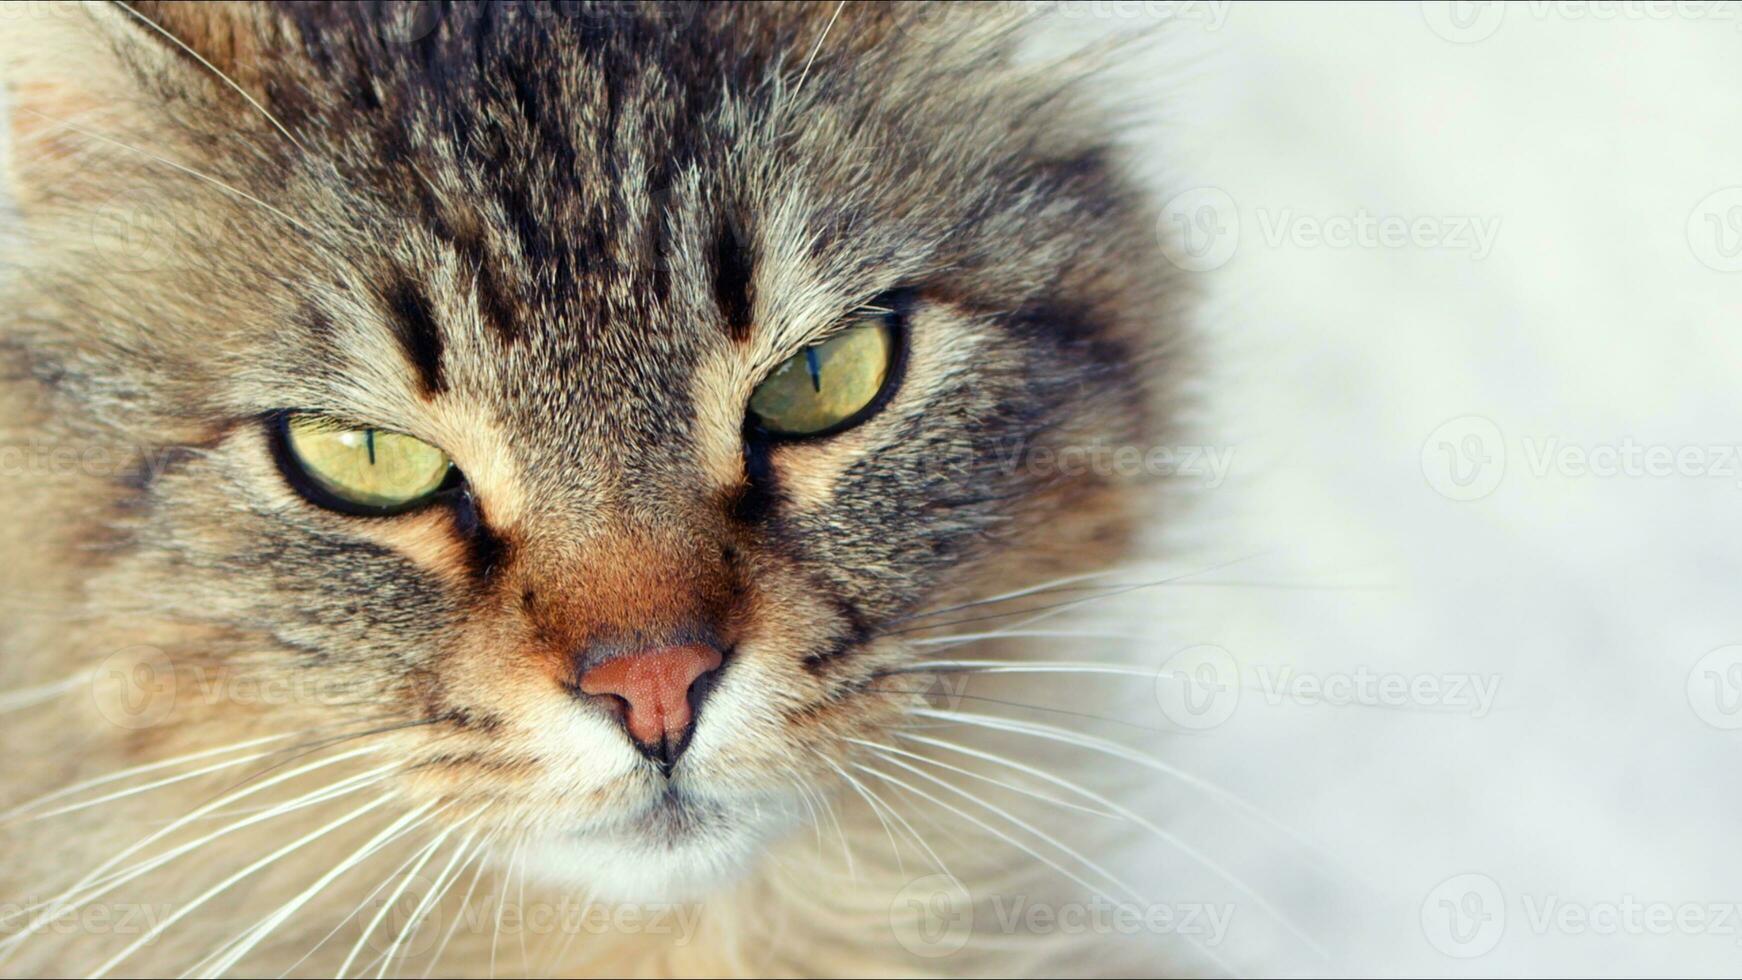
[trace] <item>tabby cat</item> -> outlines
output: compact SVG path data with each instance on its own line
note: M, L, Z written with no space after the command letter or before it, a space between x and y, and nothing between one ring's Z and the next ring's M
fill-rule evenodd
M1022 768L1045 747L1039 730L987 731L1012 714L967 694L968 660L1012 655L995 643L952 649L1040 609L1096 595L1080 576L1114 566L1149 515L1149 487L1099 470L1026 464L1076 446L1156 444L1174 425L1184 295L1159 251L1155 212L1091 83L1108 52L1024 58L1037 18L1017 5L811 4L9 4L0 14L7 116L0 316L0 585L6 767L0 781L0 970L35 975L940 974L1164 970L1153 951L1095 936L939 940L912 918L1001 889L1084 896L1082 865L1011 845L1087 817L1047 804L1106 761L1083 753L1057 786ZM981 807L1002 782L1029 788L1014 824ZM1034 673L1012 688L1038 703L1059 679Z

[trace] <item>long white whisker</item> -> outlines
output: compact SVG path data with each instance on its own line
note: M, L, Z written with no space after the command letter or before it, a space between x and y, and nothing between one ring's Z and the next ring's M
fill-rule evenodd
M352 975L351 967L374 931L424 867L436 854L441 843L461 825L456 823L447 827L418 851L413 866L400 877L400 882L366 926L341 966L336 972L336 976L347 977ZM440 812L453 804L448 804L435 812ZM426 809L434 804L426 804Z
M846 5L846 0L840 0L831 17L812 49L802 72L794 88L794 98L802 91L810 69L840 14Z
M21 939L40 930L43 925L78 908L83 907L124 885L186 854L196 852L214 840L251 824L297 809L325 802L374 785L385 779L385 775L364 774L321 789L286 804L276 812L234 824L195 840L191 841L92 883L92 890L74 897L70 890L51 902L60 903L26 932L13 939Z
M895 747L849 737L848 741L882 752L890 752L983 782L1053 805L1109 819L1121 819L1117 814L1048 796L968 769Z
M466 918L466 911L469 907L478 885L488 865L486 854L489 848L502 833L501 829L494 829L478 845L474 851L472 860L476 862L476 868L466 892L462 898L456 911L455 920L449 927L430 959L422 976L426 980L434 970L452 939Z
M406 942L414 937L433 908L449 891L473 842L482 831L475 824L464 839L457 844L447 863L438 874L435 880L419 901L407 923L388 951L377 977L382 979L393 969L394 959ZM463 822L474 825L481 811Z
M377 980L382 980L394 966L394 961L408 940L414 937L431 905L445 890L444 886L449 872L464 852L465 847L477 833L475 826L449 856L448 862L424 891L413 911L386 950L361 968L363 973L378 967ZM473 821L478 815L478 811L457 821L425 846L419 865L408 876L402 890L421 873L423 866L436 857L444 840ZM390 907L399 900L397 895L385 905Z
M979 599L959 603L907 617L899 622L905 625L926 619L990 605L1057 589L1090 579L1101 578L1117 573L1118 569L1105 569L1097 572L1073 574L1034 585Z
M259 745L295 737L297 733L286 733L248 740L219 748L210 749L110 773L61 788L1 813L0 822L7 821L53 801L124 779L231 752L239 751Z
M183 905L173 914L157 923L132 943L99 966L91 975L92 980L100 978L141 948L154 941L177 922L196 911L206 903L235 884L249 877L287 855L389 802L394 794L388 793L313 831L298 838L229 876L191 901Z
M890 631L890 635L925 631L998 619L1030 613L1034 615L1015 624L1018 628L1053 617L1071 609L1112 599L1138 591L1159 587L1213 572L1259 557L1254 553L1191 572L1187 572L1165 578L1110 588L1105 591L1086 597L1001 613L996 613L939 623L917 625Z
M123 4L118 7L167 39L204 66L257 110L291 143L306 154L308 150L291 134L287 128L247 91L193 48L155 22L127 5Z
M30 821L39 821L101 805L110 802L228 769L241 764L270 756L273 752L258 752L237 759L229 760L114 792L91 799L69 804L29 816Z
M1147 639L1142 635L1126 633L1059 630L1011 630L982 632L919 639L911 642L912 646L919 647L942 646L946 647L989 640L1033 638L1136 640Z
M105 861L56 899L50 901L54 911L48 916L49 921L66 910L65 900L92 886L93 882L101 881L104 874L129 857L175 831L228 804L309 772L375 751L375 747L365 747L299 767L231 793L202 806L142 839ZM33 928L0 942L0 950L11 949L36 932ZM269 819L269 814L244 821L213 836L218 836L261 819Z
M428 810L428 805L403 814L289 901L251 927L208 971L208 976L220 976L226 973L251 950L335 880L371 857L415 823L421 823L422 814ZM299 960L290 969L303 962Z
M211 184L236 197L259 207L314 238L320 237L314 230L291 216L267 203L216 178L169 159L129 145L113 138L85 129L65 119L58 119L25 106L13 106L12 111L28 113L87 137L116 146Z
M1104 889L1017 839L967 812L880 770L859 766L872 774L901 786L938 806L948 810L1041 862L1050 868L1098 895L1106 897ZM1144 901L1143 897L1132 888L1071 849L1054 841L1055 847L1114 883L1140 903ZM959 790L893 758L885 758L889 762L899 766L970 799ZM1193 942L1207 957L1224 969L1230 968L1212 951L1193 936ZM1031 828L1029 832L1048 839ZM1008 814L998 813L1007 819L1012 819Z
M905 877L905 871L900 850L892 828L884 816L880 807L866 791L861 783L837 763L824 757L824 761L845 780L868 805L887 835L898 872Z
M1328 952L1308 935L1290 918L1239 877L1200 851L1136 812L1100 794L1037 768L985 753L922 736L902 735L911 740L923 740L940 748L952 749L1002 764L1079 793L1133 822L1174 847L1249 897L1321 958L1328 958Z
M0 694L0 714L21 710L53 700L89 682L92 673L85 671L63 680L41 685L11 690Z

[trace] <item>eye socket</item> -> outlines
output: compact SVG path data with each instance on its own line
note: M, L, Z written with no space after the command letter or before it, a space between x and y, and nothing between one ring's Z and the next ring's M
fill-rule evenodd
M281 458L298 489L314 503L344 512L375 516L404 512L434 497L457 481L458 472L445 452L410 436L371 428L354 427L325 416L306 413L290 413L280 419Z
M899 351L899 336L886 315L868 315L821 343L811 345L779 365L753 392L748 406L753 420L764 433L776 437L806 437L832 434L855 426L874 413L891 382Z

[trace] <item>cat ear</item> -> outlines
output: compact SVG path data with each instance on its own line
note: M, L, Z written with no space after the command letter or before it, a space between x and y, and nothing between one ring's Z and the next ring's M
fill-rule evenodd
M0 153L6 188L19 204L51 185L65 183L66 168L75 162L119 151L146 152L151 121L165 108L195 110L245 98L258 106L260 81L257 71L263 41L258 12L246 5L225 3L73 3L0 4Z

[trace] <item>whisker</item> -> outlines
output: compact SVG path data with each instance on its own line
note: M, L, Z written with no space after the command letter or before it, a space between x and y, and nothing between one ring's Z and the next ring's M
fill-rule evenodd
M961 809L882 771L870 767L858 766L873 775L896 784L969 822L1032 857L1081 886L1110 901L1104 889L1014 837ZM1050 840L1054 847L1115 884L1139 903L1145 902L1143 896L1121 880L1067 846ZM954 792L968 800L979 802L956 788L923 772L892 758L885 757L884 761L899 766ZM1022 827L1044 841L1047 837L1008 814L982 805L990 811ZM1192 942L1218 966L1233 972L1217 955L1193 936Z
M1097 595L1000 613L996 613L888 631L880 635L897 635L988 621L1029 613L1041 613L1072 608L1117 597L1139 591L1154 588L1217 571L1260 557L1263 553L1256 553L1227 561L1202 569L1160 579L1118 587L1109 587Z
M905 877L905 870L900 851L893 830L878 805L866 791L861 783L843 768L832 760L823 757L823 761L838 773L847 783L868 805L887 835L891 846L892 855L895 861L898 873Z
M91 789L124 779L145 774L174 766L293 737L287 733L247 740L219 748L209 749L165 760L128 768L66 786L0 813L1 824L45 804Z
M63 903L70 896L76 895L101 880L103 875L122 861L178 829L229 803L306 773L373 752L374 747L364 747L338 756L309 764L206 804L137 842L105 861L56 899L50 900L55 911L48 918L48 922L66 910ZM284 809L249 818L213 835L218 836L293 808L288 806ZM13 948L36 931L32 929L0 941L0 951ZM386 772L387 767L377 772Z
M54 907L33 925L30 930L7 941L11 944L39 931L41 927L69 913L74 912L120 887L186 854L195 852L217 838L264 819L307 806L323 803L379 783L384 777L363 780L359 777L354 777L340 785L326 787L281 808L278 812L234 824L222 830L182 845L91 884L93 890L67 902L80 885L49 903L41 903L27 911L35 912L55 902L62 902L64 907Z
M298 838L229 876L158 923L121 951L110 958L90 974L92 980L100 978L141 948L154 941L169 928L235 884L249 877L287 855L393 800L393 793L383 795L363 806Z
M365 927L341 966L336 972L336 976L348 977L353 975L351 968L377 927L391 912L393 908L423 869L438 854L441 844L459 828L461 824L455 823L442 830L416 853L414 864L400 876L399 883ZM437 810L437 814L454 805L450 803ZM390 947L390 951L397 947L396 943Z
M470 883L458 906L454 921L449 927L430 959L421 977L425 980L431 975L466 917L465 910L469 908L477 887L483 876L488 864L485 854L503 832L498 828L490 831L480 843L474 852L472 860L476 866Z
M472 844L482 832L482 828L475 825L454 849L448 861L422 897L388 953L377 976L379 980L392 971L394 955L406 941L415 937L429 913L448 893L462 870ZM473 822L485 812L481 810L466 821Z
M216 178L169 159L132 146L107 136L85 129L66 119L58 119L26 106L14 105L11 110L33 115L89 138L113 145L211 184L239 199L255 205L317 240L321 237L311 228L277 208Z
M1238 877L1210 858L1138 813L1100 794L1040 769L987 753L924 736L896 733L902 737L953 750L1001 764L1078 793L1137 824L1171 845L1244 893L1320 957L1328 959L1328 953L1288 917ZM980 716L925 711L929 714L952 714L964 722L998 730L1044 737L1085 748L1097 748L1122 759L1180 779L1217 797L1314 851L1319 849L1226 790L1146 756L1104 740L1053 730L1049 727Z
M794 89L794 99L802 91L809 72L830 32L843 9L846 5L846 0L840 0L821 34L812 49Z
M848 741L879 751L897 754L1023 795L1046 803L1108 819L1120 819L1119 815L1103 810L1085 806L1045 795L1007 782L926 756L890 746L850 737Z
M157 23L126 4L119 4L119 8L170 41L209 70L219 79L240 95L264 117L293 145L307 155L309 151L294 137L286 127L246 90L197 51Z
M403 814L293 898L252 926L225 951L220 949L223 958L209 967L208 976L221 976L228 972L256 946L334 881L365 861L408 830L422 823L422 817L432 803ZM287 969L286 974L307 958L306 954Z
M92 675L87 671L56 682L30 687L15 689L0 694L0 714L22 710L54 700L88 683Z
M1198 734L1190 731L1162 728L1118 718L1053 706L1036 704L982 695L972 695L964 693L949 693L943 696L951 700L974 701L1024 709L1120 726L1151 734L1186 735ZM863 690L875 693L928 696L938 693L928 689L908 689L867 686Z
M190 771L110 793L91 799L69 804L40 813L32 814L28 819L33 822L87 809L117 800L196 778L269 756L271 752L261 752L206 766Z
M1143 635L1127 633L1057 630L1010 630L961 634L941 637L928 637L910 642L916 647L942 646L946 647L987 640L1020 639L1035 638L1133 640L1148 639Z

